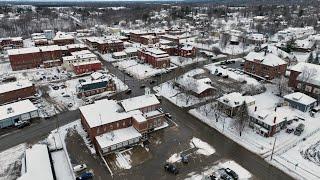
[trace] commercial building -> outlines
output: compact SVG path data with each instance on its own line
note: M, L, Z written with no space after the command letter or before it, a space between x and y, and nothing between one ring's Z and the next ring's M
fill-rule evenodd
M94 62L98 61L98 60L97 56L89 51L87 51L83 50L85 51L74 52L75 55L67 56L62 57L62 62L63 60L62 66L68 71L72 71L74 66L72 65L76 65L78 63L82 63L94 61Z
M108 91L116 91L116 85L113 79L109 77L105 77L100 79L95 79L89 80L85 82L80 82L78 86L77 87L77 93L78 97L83 97L90 96L102 93Z
M2 50L6 48L10 48L14 49L23 47L23 41L22 37L10 37L6 38L0 38L0 50Z
M63 46L69 44L73 44L75 43L75 39L73 35L71 33L57 32L55 37L53 39L54 44L57 45Z
M144 62L145 62L151 65L156 68L166 68L170 66L170 57L168 53L159 49L153 48L143 48L138 51L138 58Z
M30 100L23 100L17 102L1 106L0 107L0 128L5 128L11 126L13 126L16 122L21 121L26 121L35 118L39 117L38 108L34 106Z
M102 63L98 60L93 60L95 61L82 62L72 63L72 68L75 74L79 75L84 73L93 72L97 71L102 69Z
M34 84L27 80L22 80L20 81L7 83L5 84L0 84L0 104L6 103L33 96L36 94L36 90Z
M284 99L287 104L291 107L299 110L303 112L307 112L309 111L317 105L317 100L305 94L299 92L295 92L284 96Z
M81 117L81 122L93 143L97 151L103 154L107 154L117 150L132 146L140 142L142 139L147 138L147 134L164 125L164 113L159 110L161 104L155 96L156 95L149 94L144 95L120 101L110 100L105 99L103 100L97 101L93 104L80 107Z

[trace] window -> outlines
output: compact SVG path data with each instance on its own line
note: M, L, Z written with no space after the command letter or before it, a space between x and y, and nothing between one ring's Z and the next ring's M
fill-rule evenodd
M314 88L313 93L316 94L320 94L320 88Z

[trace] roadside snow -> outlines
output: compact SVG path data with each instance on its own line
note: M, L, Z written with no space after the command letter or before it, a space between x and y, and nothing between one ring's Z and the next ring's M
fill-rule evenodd
M181 160L181 156L177 153L176 153L172 155L171 155L169 159L168 158L167 162L172 163L173 163L177 162Z
M221 167L225 168L229 168L234 171L234 172L238 174L240 180L241 179L248 179L252 177L251 173L235 162L233 161L227 161L223 163L222 162Z
M196 146L195 147L199 149L196 152L199 154L206 155L204 156L209 156L215 153L215 149L212 146L205 142L195 137L194 136L190 142L190 146L192 147Z

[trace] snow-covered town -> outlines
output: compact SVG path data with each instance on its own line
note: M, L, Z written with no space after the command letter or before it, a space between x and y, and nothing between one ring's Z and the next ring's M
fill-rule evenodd
M293 179L320 180L320 8L318 0L233 1L229 0L133 1L86 0L44 1L20 1L0 1L0 180L60 180L111 179L174 179L203 180L272 179L276 180Z

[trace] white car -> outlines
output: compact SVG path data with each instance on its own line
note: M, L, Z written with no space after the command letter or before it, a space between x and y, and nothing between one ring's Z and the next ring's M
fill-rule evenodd
M74 167L73 168L74 173L75 172L79 172L87 168L87 165L85 164L80 164L82 165L78 165Z

